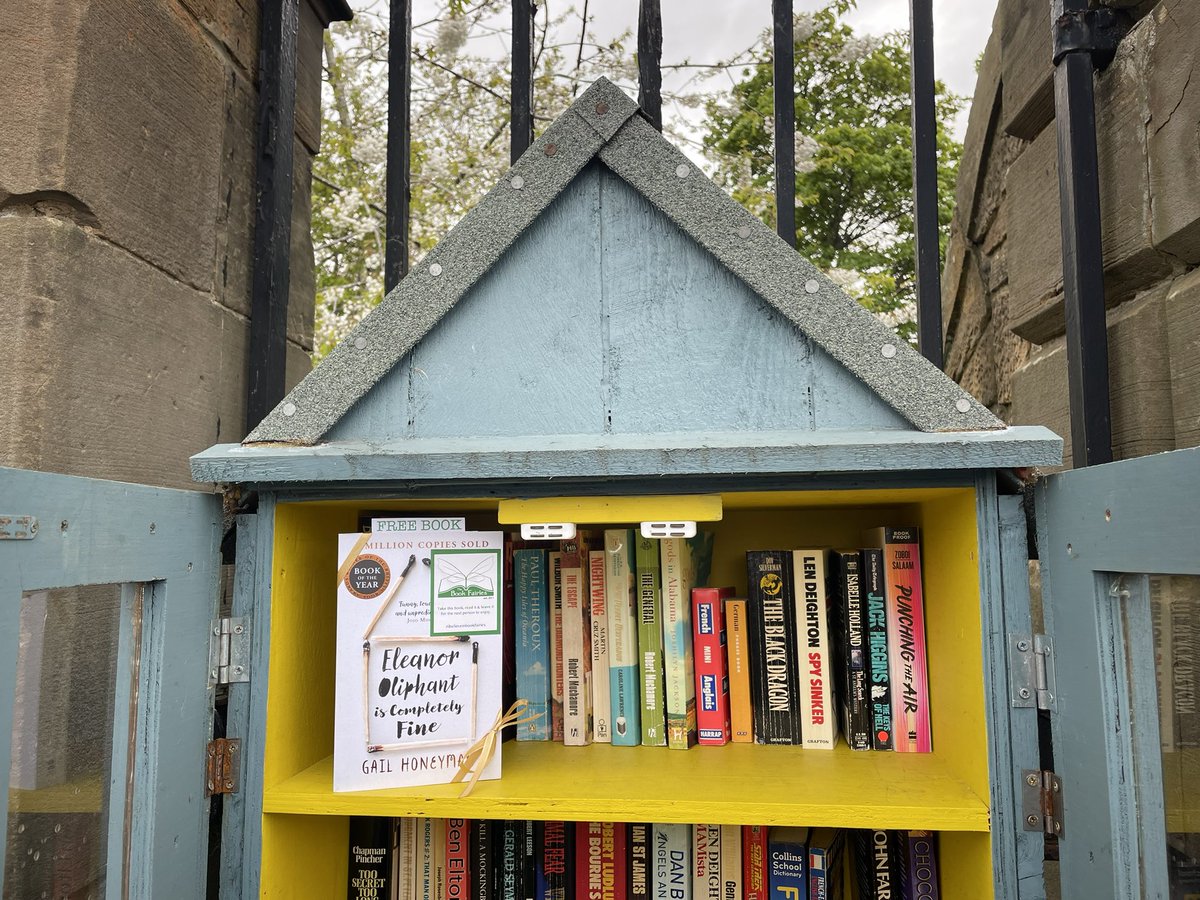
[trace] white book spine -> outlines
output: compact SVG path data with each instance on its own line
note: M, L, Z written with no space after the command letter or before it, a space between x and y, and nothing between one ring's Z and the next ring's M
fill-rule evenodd
M722 900L722 881L721 826L697 824L692 827L692 892L693 900Z
M653 876L652 900L692 900L692 853L691 826L684 824L670 824L654 823L652 830L652 863L651 868Z
M721 900L742 900L743 892L742 826L737 825L721 825L721 873L722 883Z
M590 629L586 607L587 585L581 555L576 553L571 565L567 563L571 556L565 553L561 573L563 603L564 727L564 743L569 746L582 746L592 743L591 718L591 708L588 671L591 661L590 651L587 645L590 641Z
M829 566L829 551L821 549L794 550L793 556L799 671L802 740L804 748L833 749L838 732L836 708L834 704L831 646L829 627L827 578Z
M612 711L610 687L610 632L605 579L606 569L606 553L602 550L594 550L588 554L591 627L591 659L592 667L590 683L593 720L593 737L596 742L612 743Z

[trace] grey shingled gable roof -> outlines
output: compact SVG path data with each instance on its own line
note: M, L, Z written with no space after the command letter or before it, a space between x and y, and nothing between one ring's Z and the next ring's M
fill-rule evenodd
M591 159L597 158L631 186L920 431L943 432L1001 429L1005 425L839 288L715 184L639 115L634 101L603 77L592 85L534 143L501 180L392 291L243 441L312 445L409 352L492 266Z

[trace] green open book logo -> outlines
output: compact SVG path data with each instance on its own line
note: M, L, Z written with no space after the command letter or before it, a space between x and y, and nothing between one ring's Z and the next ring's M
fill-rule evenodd
M430 597L431 605L431 635L491 634L500 632L501 601L501 550L490 548L468 549L432 549L430 553L431 573Z
M490 554L479 560L448 558L444 556L438 557L437 584L437 599L451 599L471 597L489 597L495 595L495 558ZM467 569L467 563L475 563Z

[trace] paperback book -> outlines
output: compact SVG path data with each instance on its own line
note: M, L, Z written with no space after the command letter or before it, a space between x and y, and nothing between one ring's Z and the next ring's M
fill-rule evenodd
M609 617L607 605L606 571L606 554L604 550L590 550L588 556L591 635L591 667L590 690L592 705L593 739L599 743L612 743L612 715L610 669L611 654Z
M646 746L663 746L667 745L663 675L663 649L661 607L661 574L659 556L659 542L653 539L639 538L635 550L638 609L638 639L641 698L641 743Z
M641 740L641 698L638 650L638 607L635 581L636 567L634 558L635 532L631 529L610 529L605 532L605 587L610 653L610 687L612 744L635 747Z
M840 696L845 740L852 750L870 750L872 728L870 707L868 654L862 585L862 554L858 551L835 551L832 555L833 576L830 581L835 587L842 650L841 657L842 678Z
M549 741L551 736L550 709L550 677L551 659L549 643L549 606L547 578L547 554L545 549L516 549L513 554L515 574L514 584L517 621L516 658L517 696L527 701L529 714L536 717L518 727L516 739L523 741Z
M749 596L747 602L751 669L751 690L756 742L766 744L801 744L795 612L792 573L792 556L790 552L769 550L747 552Z
M362 900L390 896L393 882L392 875L395 831L391 819L384 817L350 816L349 828L348 900Z
M722 832L720 825L697 824L692 826L693 845L692 850L692 892L693 900L722 900L723 885L721 844Z
M807 897L808 886L807 869L807 851L809 828L786 826L769 828L767 853L769 897L773 900L794 900Z
M733 587L719 588L702 587L692 589L696 709L698 740L701 745L722 745L729 742L731 726L730 713L729 679L726 654L725 602L734 592Z
M692 900L690 825L683 824L671 824L655 823L652 827L652 854L653 896L658 900Z
M551 737L553 741L560 742L564 741L564 710L563 706L565 686L564 670L562 564L562 552L558 550L548 552L549 607L551 638L549 647L551 658L551 691L550 714Z
M866 629L870 683L870 707L872 727L872 749L877 750L893 750L893 724L891 695L890 654L888 644L887 617L882 549L866 547L863 551L863 570L862 588L865 593L867 622Z
M584 746L592 742L591 655L591 632L590 595L587 576L589 563L587 545L581 533L577 538L562 542L561 575L563 618L564 712L564 744L574 746Z
M833 749L838 731L834 688L832 643L830 630L829 597L827 582L829 566L829 551L822 549L802 549L793 552L793 567L796 583L796 609L802 741L806 748Z
M650 900L652 888L651 859L651 825L647 823L630 823L628 827L629 867L629 900Z
M746 599L732 599L725 600L725 615L727 638L727 662L729 679L730 737L734 743L750 743L754 741L750 658L748 645L747 606Z
M660 540L663 650L665 709L668 748L685 750L695 745L697 738L694 664L692 640L691 601L690 594L693 570L688 543L684 538L665 538Z
M898 832L897 840L899 850L900 894L901 900L939 900L938 856L935 832L914 830Z

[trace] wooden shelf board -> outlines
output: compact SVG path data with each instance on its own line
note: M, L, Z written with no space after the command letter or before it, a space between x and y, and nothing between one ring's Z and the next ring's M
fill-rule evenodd
M460 799L461 784L334 794L331 756L264 792L264 812L317 815L372 815L520 819L784 824L986 832L989 827L989 807L935 754L900 754L885 752L854 752L841 745L834 752L748 745L695 748L686 752L657 748L615 748L605 744L569 749L557 744L508 742L503 745L504 776L498 781L479 782L470 796Z

